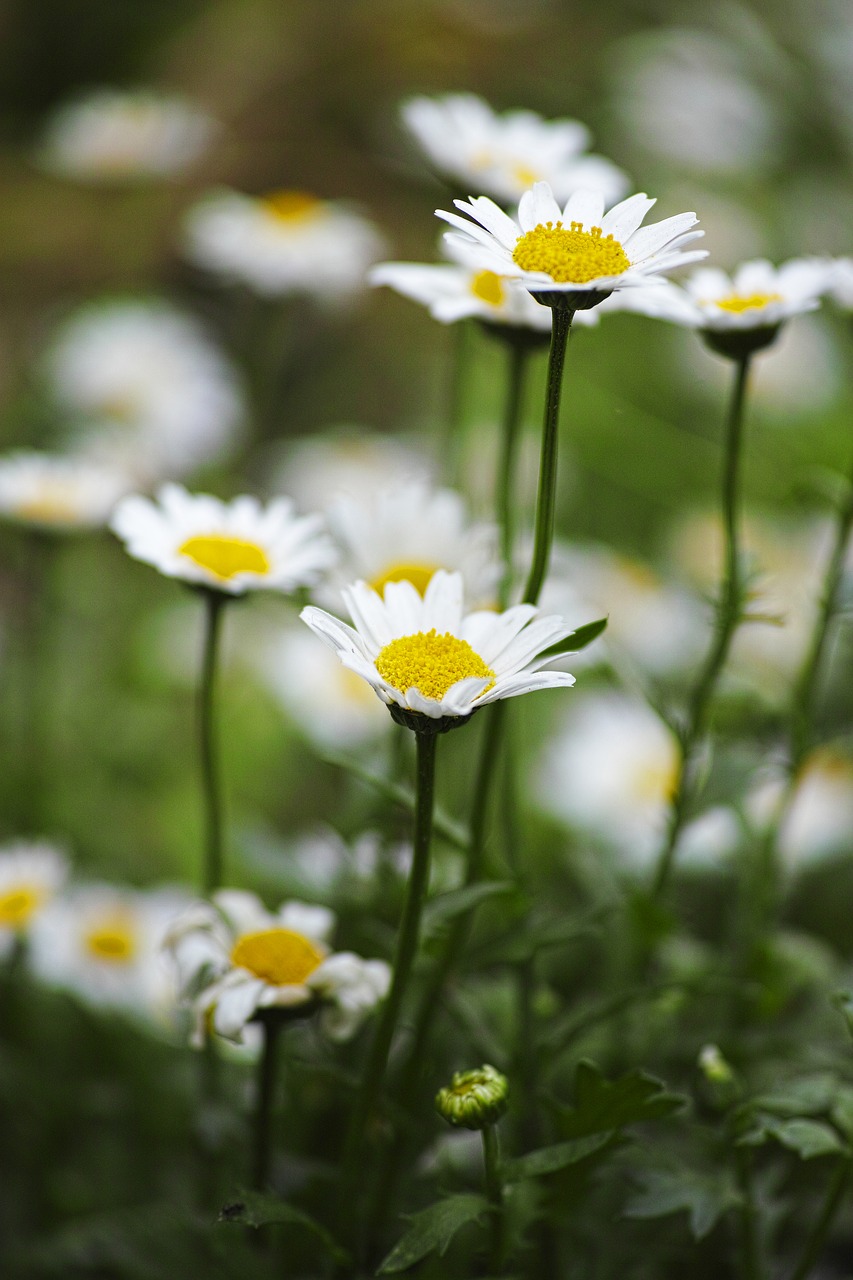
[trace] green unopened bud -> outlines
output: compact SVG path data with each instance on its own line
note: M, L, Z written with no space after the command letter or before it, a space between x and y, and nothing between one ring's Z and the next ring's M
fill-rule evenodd
M455 1127L463 1127L473 1130L481 1130L496 1123L506 1111L508 1095L508 1082L506 1077L489 1064L477 1069L455 1073L450 1086L442 1088L436 1096L435 1105L442 1117Z

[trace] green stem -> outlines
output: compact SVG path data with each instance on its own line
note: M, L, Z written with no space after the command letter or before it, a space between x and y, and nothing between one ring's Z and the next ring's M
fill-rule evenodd
M789 1280L807 1280L820 1257L828 1234L836 1215L849 1181L851 1172L851 1159L845 1155L839 1161L831 1178L822 1210L807 1239L801 1256Z
M203 876L203 892L208 896L222 885L223 873L222 803L216 742L215 699L217 666L222 614L226 596L217 591L204 591L206 611L204 646L199 696L199 726L202 784L204 800L205 842L205 858Z
M671 807L666 840L657 864L652 892L654 897L660 897L665 891L672 868L677 845L693 796L693 777L696 753L705 730L712 697L741 615L744 590L740 567L739 536L739 499L741 448L745 399L751 356L747 355L737 359L735 378L726 427L722 484L722 509L725 544L725 564L718 606L714 639L690 699L686 726L682 735L679 774Z
M740 1261L743 1280L763 1280L764 1273L761 1258L752 1172L752 1152L742 1147L736 1150L736 1161L738 1181L742 1199L742 1205L740 1219Z
M488 1125L482 1131L485 1191L492 1208L490 1220L490 1238L489 1255L487 1267L489 1276L497 1276L500 1270L503 1250L504 1218L503 1186L500 1169L501 1160L499 1135L496 1125Z
M259 1018L263 1033L262 1053L258 1063L257 1088L253 1129L252 1174L251 1188L260 1191L268 1189L272 1148L272 1116L277 1066L279 1037L283 1024L277 1010L272 1010L271 1016Z
M452 348L447 391L446 430L446 449L447 473L452 482L458 475L465 429L465 408L467 373L469 362L472 328L470 321L462 320L452 326Z
M574 312L570 309L554 305L552 309L552 329L548 368L548 377L541 449L533 559L524 594L524 602L536 604L546 577L550 558L555 519L559 415L565 355Z
M508 375L500 456L496 487L495 506L500 529L503 569L499 593L499 602L502 609L506 608L512 588L513 570L513 551L515 530L513 492L513 481L516 470L519 432L526 374L529 364L530 346L511 337L506 342L508 361Z

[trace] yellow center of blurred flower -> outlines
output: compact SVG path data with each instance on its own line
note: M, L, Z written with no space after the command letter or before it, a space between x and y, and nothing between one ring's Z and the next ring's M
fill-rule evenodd
M612 235L602 236L602 228L594 227L589 231L584 231L580 222L573 222L568 230L559 222L540 224L520 237L513 252L513 261L525 271L548 274L556 283L572 283L583 284L599 277L617 275L627 270L631 264L621 244Z
M84 944L90 955L99 961L116 964L130 963L136 955L138 943L133 921L125 917L117 916L102 922L84 935Z
M0 927L11 929L19 929L25 926L44 900L44 892L41 888L22 884L0 893Z
M228 580L241 573L250 573L263 576L268 574L272 566L264 550L254 543L225 535L210 535L206 536L194 536L184 541L178 549L179 553L221 580Z
M522 165L517 165L513 170L513 176L521 188L527 189L533 186L539 179L538 174L529 168Z
M282 190L270 194L262 199L263 208L278 220L285 223L296 223L310 219L319 212L322 202L316 197L306 192L295 190Z
M494 307L500 307L504 300L505 291L502 279L497 273L489 270L482 270L473 277L470 287L474 296Z
M737 314L750 310L763 308L774 302L783 301L781 294L775 293L763 294L741 295L733 294L727 297L716 299L716 306L726 311Z
M41 492L19 501L14 510L15 515L20 519L47 525L57 525L76 524L79 519L78 509L67 490L59 485L45 485Z
M370 583L374 591L384 598L384 590L388 583L406 581L410 582L423 597L429 583L439 566L421 562L402 562L390 566L380 575Z
M667 802L671 800L677 787L679 770L674 747L669 760L651 759L636 771L632 779L631 789L636 799L646 802Z
M231 962L274 986L301 985L322 962L325 954L316 945L299 933L284 928L276 927L243 935L238 939L231 952Z
M465 640L448 633L440 635L433 629L426 633L421 632L393 640L382 649L375 660L377 671L388 684L403 693L414 687L426 698L441 700L453 684L468 677L488 679L490 683L483 693L494 686L495 674Z

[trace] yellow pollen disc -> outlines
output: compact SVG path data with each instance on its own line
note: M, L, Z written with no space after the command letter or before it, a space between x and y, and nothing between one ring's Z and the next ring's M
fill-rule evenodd
M97 403L96 407L99 413L112 421L130 423L139 416L139 406L136 397L130 394L121 395L117 394L113 396L105 397Z
M228 580L240 573L251 573L263 576L268 574L272 566L264 550L254 543L224 535L192 536L178 547L178 552L221 580Z
M284 190L269 194L262 199L263 208L278 220L288 224L310 219L318 212L322 203L317 197L305 192L296 190Z
M583 230L581 222L573 222L568 230L559 222L540 224L520 237L513 252L513 261L525 271L548 274L556 283L571 283L584 284L599 277L617 275L627 270L631 264L621 244L611 235L603 236L601 228L594 227L588 232Z
M369 584L384 599L384 591L387 584L393 582L409 581L423 597L429 583L439 566L421 562L401 562L390 566Z
M495 674L465 640L448 633L440 635L433 629L426 633L421 632L393 640L381 650L375 661L377 671L388 684L405 694L410 688L417 688L424 697L440 701L454 683L470 676L491 681L483 693L494 686Z
M116 917L106 921L87 932L84 938L85 945L91 956L100 961L117 964L126 964L133 960L137 951L137 936L131 919Z
M238 939L231 952L231 962L274 986L301 985L324 959L324 953L316 945L299 933L283 928L273 928L247 934Z
M729 312L739 314L748 310L761 309L774 302L782 301L782 296L777 293L742 295L733 294L727 297L715 300L717 307Z
M539 175L532 170L522 165L518 165L513 171L513 175L518 184L525 189L532 187L539 179Z
M494 307L498 307L502 305L505 295L505 291L502 279L497 273L489 270L482 270L473 277L470 287L474 296Z
M650 761L636 772L632 780L631 790L639 801L666 803L672 799L678 783L678 767L674 757L670 762Z
M15 508L15 514L21 519L49 525L72 524L77 523L78 519L77 507L67 494L57 486L55 489L45 488L43 492L18 502Z
M24 885L19 885L0 893L0 927L11 929L19 929L25 926L44 900L44 893L40 888Z

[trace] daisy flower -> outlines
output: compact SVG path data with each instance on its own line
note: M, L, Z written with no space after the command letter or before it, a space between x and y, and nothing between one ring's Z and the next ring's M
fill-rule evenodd
M101 89L61 107L47 125L39 156L44 167L62 176L88 181L124 181L150 177L171 178L179 176L205 153L219 127L207 113L185 100L148 91L122 91Z
M843 257L825 262L826 277L829 296L838 307L846 311L853 311L853 258Z
M234 443L245 409L236 371L194 318L158 299L105 301L83 308L62 325L42 363L49 391L58 408L76 424L80 438L77 448L96 459L117 463L137 477L138 484L180 475L222 456Z
M813 865L833 855L853 852L853 759L835 746L822 746L809 754L798 773L793 796L782 817L777 839L777 846L784 864L791 871ZM746 801L746 811L758 828L763 829L777 818L786 789L785 779L779 776L766 778L757 785Z
M313 1011L319 1007L322 1030L333 1039L348 1039L387 993L390 981L390 967L382 960L366 960L350 952L331 952L328 943L336 921L328 909L299 902L286 902L275 912L268 912L254 893L222 889L208 902L194 902L170 929L165 945L174 963L181 998L194 1009L193 1045L202 1047L208 1024L225 1038L241 1043L245 1029L260 1011L269 1009Z
M348 494L365 499L373 492L399 484L402 478L432 476L435 468L419 447L393 436L384 435L356 426L342 426L321 435L299 440L288 447L282 464L275 472L274 483L277 490L293 495L300 508L325 512L340 496Z
M417 96L403 103L401 110L403 122L437 170L506 202L514 202L536 181L547 180L559 198L564 200L581 187L600 190L608 202L619 198L629 186L627 176L606 158L585 152L591 137L585 125L571 119L545 120L532 111L519 110L496 114L483 99L471 94L450 94L435 98Z
M388 582L383 597L365 582L358 582L341 593L355 625L354 629L319 608L307 607L300 615L309 627L337 652L343 665L365 679L399 722L422 732L441 732L487 703L540 689L572 686L575 678L567 673L542 671L549 659L543 652L572 633L559 617L541 616L534 605L517 605L500 614L490 611L463 613L463 576L440 570L433 575L423 595L408 581Z
M344 301L364 287L367 268L381 256L385 244L373 224L343 203L323 200L301 191L280 191L260 198L226 190L213 193L190 210L185 223L185 246L188 257L199 266L271 298L297 293L310 294L333 303Z
M684 251L685 246L704 233L693 229L697 221L695 213L682 213L642 228L643 219L655 202L643 194L634 195L605 211L605 200L601 193L586 188L575 192L561 210L547 182L538 182L522 195L515 220L485 196L453 202L467 217L437 209L436 214L457 229L445 235L449 244L459 247L470 267L518 279L532 293L546 297L562 293L577 310L592 306L615 289L648 284L660 274L706 256L705 250Z
M110 527L124 542L130 556L156 567L162 574L233 596L261 588L286 592L314 583L335 559L335 550L323 530L320 516L297 517L289 498L276 498L265 507L253 496L243 496L226 503L207 494L191 494L179 485L169 484L162 487L156 502L138 495L130 495L117 506Z
M68 864L66 857L55 847L44 841L17 841L0 849L0 960L12 950L17 939L28 933L41 911L45 909L54 895L60 890L67 876Z
M0 516L18 523L58 532L97 528L105 525L118 500L130 488L130 481L120 472L81 458L18 450L0 459Z

